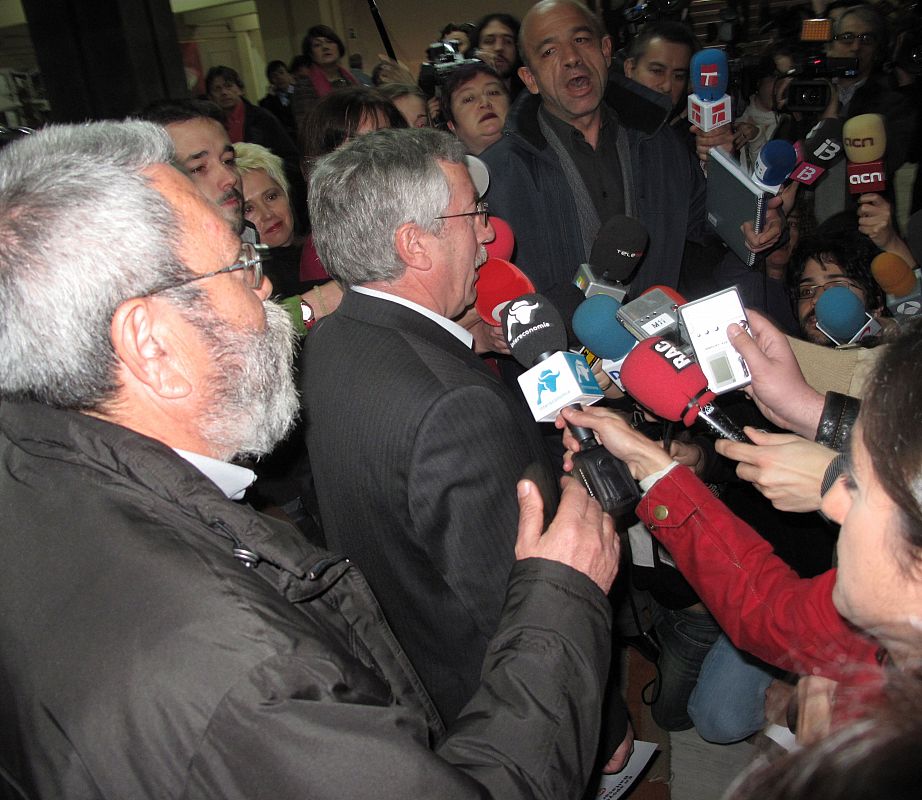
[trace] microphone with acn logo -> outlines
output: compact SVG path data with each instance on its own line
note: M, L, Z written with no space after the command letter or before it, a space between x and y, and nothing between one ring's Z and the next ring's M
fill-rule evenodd
M536 421L553 421L562 408L569 406L579 408L586 402L595 403L603 396L584 358L578 354L566 352L566 333L560 313L540 294L529 294L516 300L503 309L502 322L506 341L512 354L528 370L518 379L526 401ZM601 447L590 429L567 425L580 444L580 451L573 456L573 474L583 482L592 497L596 498L604 510L612 514L619 514L636 505L640 498L637 486L625 464Z
M883 158L886 147L886 136L883 116L877 114L863 114L847 120L843 127L843 137L845 153L848 160L847 174L849 193L860 194L871 192L882 192L886 187L885 172Z
M691 426L698 417L721 437L736 441L750 443L749 439L735 423L713 404L715 393L708 388L707 379L697 362L668 339L650 338L640 342L625 358L621 371L621 378L626 392L647 409L661 418Z
M688 96L687 115L689 121L704 132L709 131L730 123L732 119L732 111L731 98L726 93L729 80L729 70L726 54L721 50L712 48L699 51L692 58L690 64L690 74L694 92Z
M917 267L914 271L904 259L894 253L884 252L876 256L871 263L871 271L875 279L886 294L886 304L897 323L904 324L917 318L922 310L922 274Z

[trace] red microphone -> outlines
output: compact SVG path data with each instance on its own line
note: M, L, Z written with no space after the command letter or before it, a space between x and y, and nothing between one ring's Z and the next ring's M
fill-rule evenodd
M498 217L490 215L490 222L495 234L493 240L485 244L484 246L490 258L497 258L505 261L509 261L512 255L515 243L514 233L508 223L504 220ZM532 288L529 292L534 291Z
M639 343L627 356L622 365L620 377L625 390L639 403L658 416L674 422L682 421L689 428L699 416L715 432L722 437L736 441L751 443L739 427L712 403L716 395L708 388L707 379L696 361L667 339L651 337Z
M511 301L523 295L535 292L535 287L527 276L514 265L503 259L491 257L480 267L476 286L477 296L475 302L475 307L483 321L492 326L500 326L500 312Z

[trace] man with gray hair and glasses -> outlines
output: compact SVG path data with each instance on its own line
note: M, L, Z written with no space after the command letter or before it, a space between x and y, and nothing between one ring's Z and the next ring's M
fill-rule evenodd
M345 557L318 550L292 527L235 503L252 474L228 462L237 454L265 454L288 429L296 410L290 324L270 296L257 251L245 246L217 210L176 167L169 135L152 123L106 123L52 127L9 146L0 155L0 526L5 553L0 572L0 795L35 798L133 798L578 797L587 780L599 724L598 705L607 675L610 614L605 595L617 571L617 548L611 523L575 482L564 491L556 517L542 537L542 502L534 483L520 482L519 560L511 570L506 608L484 667L482 686L447 733L357 569Z
M307 444L327 545L348 555L366 574L387 618L445 721L455 721L480 683L481 666L502 615L506 582L514 561L518 511L513 489L523 476L535 479L550 510L557 502L556 475L539 428L523 404L473 350L472 335L457 322L475 302L477 270L487 257L483 245L494 237L487 210L468 170L463 144L447 134L428 129L379 131L356 138L317 162L312 173L309 202L315 246L329 273L347 290L340 308L317 326L304 346L302 394L308 427ZM607 763L628 733L626 713L616 691L600 748ZM611 767L620 767L631 746L628 740Z

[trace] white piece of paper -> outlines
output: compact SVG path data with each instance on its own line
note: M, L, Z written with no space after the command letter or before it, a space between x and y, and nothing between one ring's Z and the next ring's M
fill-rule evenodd
M603 775L596 796L599 800L616 800L625 794L643 771L657 749L657 744L653 742L635 741L633 752L627 764L620 772L610 775Z

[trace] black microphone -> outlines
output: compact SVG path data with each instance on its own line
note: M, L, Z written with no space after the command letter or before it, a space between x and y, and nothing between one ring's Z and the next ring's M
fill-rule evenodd
M559 312L540 294L529 294L518 298L503 309L501 315L504 336L512 354L528 370L518 379L530 410L537 421L552 421L561 409L568 406L581 410L584 402L595 403L603 396L583 356L565 351L567 340L564 324ZM578 477L606 512L616 515L636 506L640 499L638 488L626 465L598 444L592 429L567 424L571 431L580 443L580 451L573 456L573 474Z
M629 286L624 285L644 255L649 238L647 230L639 220L623 215L615 215L603 224L594 241L588 263L581 264L572 282L587 298L597 294L608 294L620 303L628 293Z

